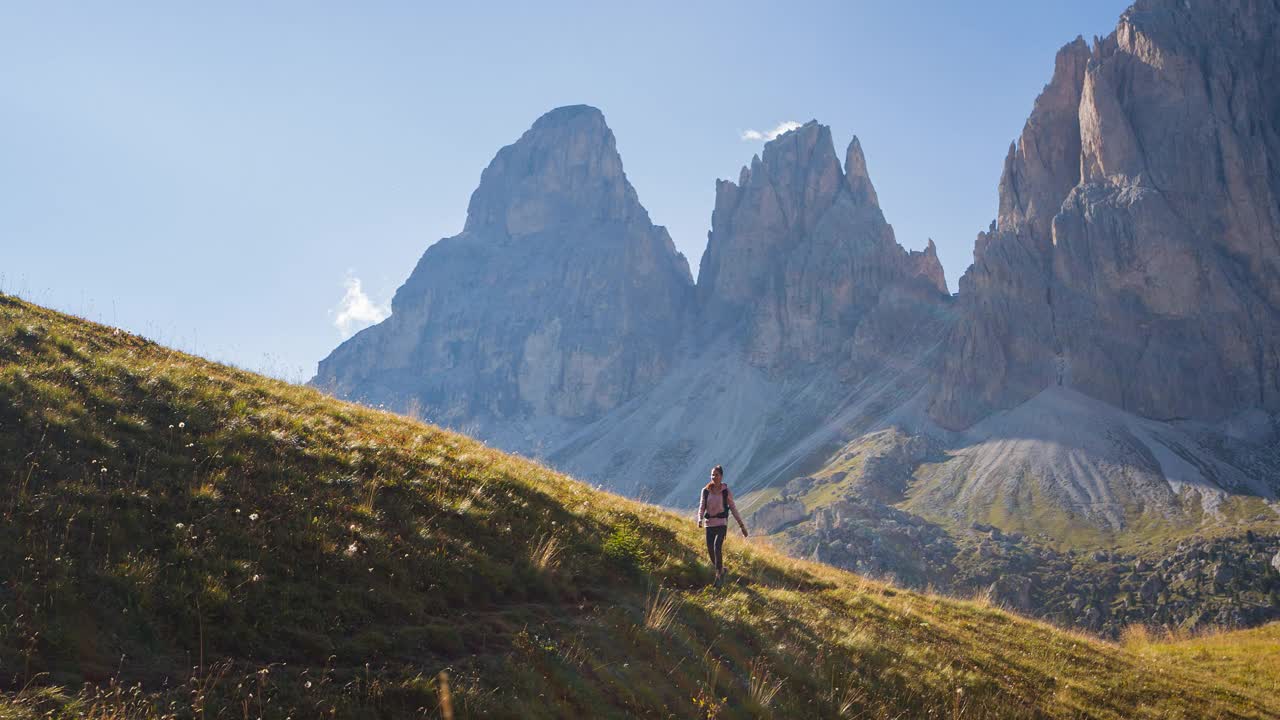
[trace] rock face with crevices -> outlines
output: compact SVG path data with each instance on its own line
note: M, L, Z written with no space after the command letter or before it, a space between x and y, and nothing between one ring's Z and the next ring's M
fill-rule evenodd
M498 151L473 192L463 233L431 245L394 298L391 317L345 342L320 364L314 383L341 396L416 412L438 422L484 434L495 426L537 415L586 420L611 410L654 384L669 368L692 309L693 282L685 258L677 252L665 229L653 224L624 173L614 138L600 111L585 105L555 109L538 119L518 141Z
M1184 3L1143 0L1124 14L1115 32L1090 48L1079 38L1059 52L1055 73L1008 157L1000 187L1000 214L990 230L978 236L974 264L960 281L961 315L929 409L943 426L963 429L996 410L1011 408L1056 383L1149 418L1219 421L1249 409L1280 410L1280 49L1280 6L1272 0Z
M932 240L924 252L909 253L898 244L881 211L858 138L849 144L843 168L835 151L830 130L814 121L772 140L740 175L738 182L718 180L711 230L701 266L698 289L702 331L712 333L735 329L750 361L757 366L782 371L817 362L841 365L853 360L859 323L875 309L888 289L912 295L925 304L940 304L948 297L945 282Z

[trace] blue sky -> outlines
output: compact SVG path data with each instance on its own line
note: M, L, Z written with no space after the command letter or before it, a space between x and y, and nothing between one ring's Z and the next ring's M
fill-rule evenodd
M470 193L492 155L553 106L586 102L602 109L616 135L626 171L655 222L666 225L696 272L709 227L716 178L732 178L762 145L742 133L815 118L831 126L840 152L853 134L860 136L883 208L901 243L914 249L935 238L951 287L971 260L974 236L993 219L1002 159L1052 70L1054 52L1073 37L1108 34L1126 5L1123 1L954 3L918 2L476 3L5 3L0 16L0 290L103 321L212 357L295 380L310 377L316 363L365 317L376 315L430 243L460 231Z

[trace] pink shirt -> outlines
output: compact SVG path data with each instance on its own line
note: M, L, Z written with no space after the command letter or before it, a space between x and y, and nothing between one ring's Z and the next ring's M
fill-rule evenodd
M740 516L737 511L732 492L728 490L727 484L722 483L718 490L710 486L705 487L701 495L697 517L704 522L707 527L716 527L725 526L729 523L727 517L704 517L708 514L714 516L723 512L726 498L729 510L739 525L743 524Z

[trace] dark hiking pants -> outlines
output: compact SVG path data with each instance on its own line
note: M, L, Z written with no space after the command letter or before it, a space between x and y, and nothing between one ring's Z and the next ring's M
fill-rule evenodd
M728 527L726 526L710 527L706 527L706 537L707 547L710 559L716 570L721 570L723 566L723 554L722 552L723 544L727 534Z

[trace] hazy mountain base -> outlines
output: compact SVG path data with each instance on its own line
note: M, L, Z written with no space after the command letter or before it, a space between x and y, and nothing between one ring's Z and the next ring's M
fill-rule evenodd
M944 432L907 408L884 420L887 427L865 434L839 451L820 471L751 497L761 529L779 532L788 551L916 587L931 587L962 595L983 591L1019 611L1113 635L1134 622L1186 629L1205 625L1248 626L1280 616L1280 558L1274 489L1256 478L1280 476L1275 446L1269 442L1271 418L1248 417L1222 427L1162 423L1138 418L1064 389L1054 388L961 434Z
M455 717L660 717L1257 718L1277 716L1276 696L1255 680L1202 671L1196 661L1067 633L988 606L902 591L734 538L727 548L733 580L726 589L710 589L700 535L685 517L606 493L449 432L164 349L132 335L77 320L0 296L0 651L0 717L437 717L447 707L438 672L449 671ZM1276 662L1275 645L1241 644L1254 663Z
M502 447L514 446L618 492L676 507L693 504L707 468L718 463L729 467L744 508L764 533L786 526L782 544L789 552L921 588L931 587L955 594L987 593L1019 611L1113 636L1134 621L1174 628L1250 626L1279 616L1274 538L1280 530L1271 478L1280 478L1274 417L1254 412L1220 425L1159 422L1135 416L1064 388L1052 387L1011 411L998 413L960 434L940 428L923 412L923 392L936 352L917 352L918 365L887 361L859 382L837 381L826 367L784 379L749 365L724 340L683 364L648 394L581 428L550 419L494 439ZM911 334L916 343L943 336L950 320L944 313ZM1198 548L1205 560L1184 568L1167 565L1183 542ZM532 441L569 436L549 449ZM891 348L886 358L912 356L901 348ZM1001 543L984 542L992 530L1003 533ZM1224 571L1231 582L1213 582Z

